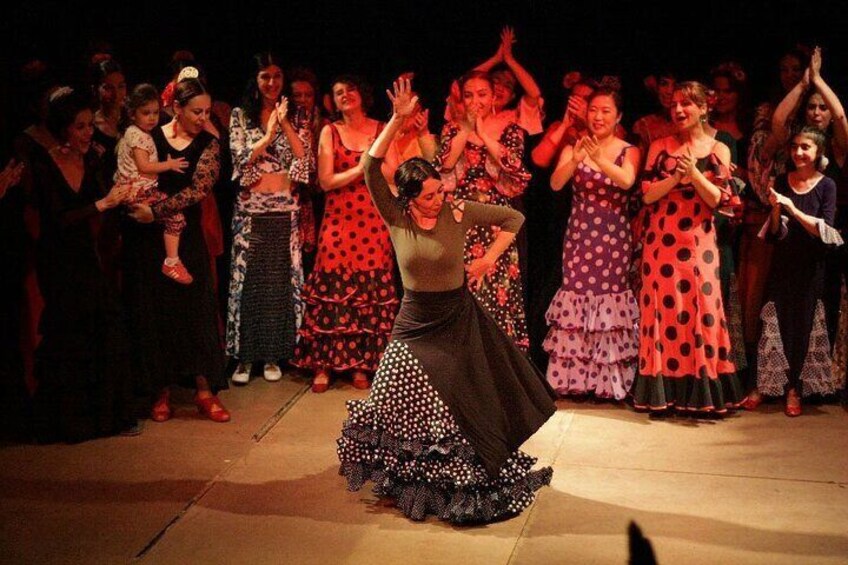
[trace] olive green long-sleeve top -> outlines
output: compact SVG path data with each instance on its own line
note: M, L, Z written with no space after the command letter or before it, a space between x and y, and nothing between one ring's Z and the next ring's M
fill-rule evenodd
M504 232L517 233L524 221L524 215L511 208L466 201L447 203L443 206L432 229L423 229L399 206L381 171L382 160L367 155L363 156L365 181L375 205L388 228L394 247L404 287L414 291L436 292L456 289L464 285L464 244L466 231L476 225L499 226ZM457 221L453 211L457 208L461 209L461 221Z

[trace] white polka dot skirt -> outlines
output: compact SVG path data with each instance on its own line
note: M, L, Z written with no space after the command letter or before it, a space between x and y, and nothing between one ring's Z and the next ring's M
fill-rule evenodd
M373 482L373 492L379 496L394 499L398 508L412 520L424 520L429 514L453 523L472 524L490 522L516 515L533 503L535 491L550 482L552 470L548 467L533 472L536 459L520 451L513 453L494 479L488 475L475 451L464 437L446 405L432 386L422 366L403 342L396 340L389 344L376 374L369 399L348 401L349 418L344 423L337 450L341 465L340 474L346 477L349 491L359 490L369 480Z

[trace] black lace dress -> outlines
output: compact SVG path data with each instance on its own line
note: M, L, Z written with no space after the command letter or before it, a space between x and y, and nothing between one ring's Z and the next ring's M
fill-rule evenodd
M133 348L133 360L140 378L140 393L152 400L165 386L176 385L194 388L196 376L205 376L213 392L227 387L224 375L224 357L219 337L216 300L208 253L201 226L201 202L211 191L219 175L219 144L210 133L202 132L185 149L177 150L171 146L160 127L151 132L160 159L184 157L190 166L182 173L169 172L158 175L159 189L170 197L152 206L156 219L178 212L184 213L187 224L180 241L180 258L195 279L190 285L180 285L162 274L161 268L165 255L162 223L137 224L129 220L124 225L123 284Z

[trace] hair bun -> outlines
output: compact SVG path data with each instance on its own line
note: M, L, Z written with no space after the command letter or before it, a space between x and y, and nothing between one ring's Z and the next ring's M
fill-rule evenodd
M818 169L819 168L820 172L822 172L826 170L829 164L829 160L828 157L823 155L820 160Z
M618 92L621 90L622 86L621 81L619 77L614 75L604 75L598 82L598 87Z

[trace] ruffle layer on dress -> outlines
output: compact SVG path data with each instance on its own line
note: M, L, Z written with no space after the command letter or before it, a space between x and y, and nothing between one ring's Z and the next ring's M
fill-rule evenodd
M637 303L631 291L598 295L580 294L561 288L555 296L546 314L550 330L543 344L544 349L550 354L547 376L549 383L560 395L594 393L597 397L621 400L626 396L634 378L638 351L638 327L639 312Z
M633 405L638 410L663 411L671 408L682 411L701 412L722 414L739 407L745 398L743 389L735 373L719 374L718 378L690 375L678 377L665 377L661 375L637 375L632 389Z
M313 271L301 295L306 306L303 323L300 328L293 364L304 369L328 368L340 371L352 369L375 371L382 352L388 343L398 306L398 302L392 280L391 272L382 270L347 272L340 269L336 271Z
M398 508L412 520L424 520L429 514L456 524L482 523L512 517L533 503L535 491L550 483L552 472L550 467L532 471L537 459L519 451L513 452L494 478L489 475L472 446L462 434L447 406L432 386L423 368L404 343L396 340L389 346L368 399L347 401L349 416L337 441L341 475L345 477L350 491L358 491L368 481L373 481L373 492L378 496L394 499Z
M789 365L780 331L776 308L773 302L768 302L762 309L761 317L763 328L758 347L758 377L757 388L762 394L772 396L783 396L789 383ZM802 396L834 394L838 388L837 380L834 376L823 303L819 300L816 304L812 328L807 351L800 376Z

